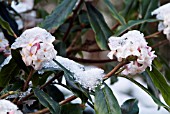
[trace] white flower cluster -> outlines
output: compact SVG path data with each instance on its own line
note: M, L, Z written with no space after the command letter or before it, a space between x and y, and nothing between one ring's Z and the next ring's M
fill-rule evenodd
M137 57L137 60L133 61L132 60L129 64L125 65L125 70L123 70L122 74L127 75L129 74L134 75L141 72L145 71L145 69L149 66L151 71L151 67L152 61L156 56L154 53L154 51L151 51L151 47L147 46L147 42L145 41L144 36L143 34L136 30L132 30L134 31L129 31L129 32L125 34L120 37L115 37L113 36L109 38L109 44L108 44L111 50L112 51L108 53L108 57L111 59L113 59L113 56L116 56L119 62L120 62L128 57L133 56Z
M5 52L6 51L8 46L9 46L9 43L7 39L5 39L4 35L1 31L0 34L0 52Z
M80 64L66 58L64 58L60 56L56 56L56 58L54 58L68 70L74 74L74 77L76 81L80 83L83 87L87 89L92 90L99 84L101 83L104 76L104 70L103 70L99 68L92 68L86 67ZM54 61L49 61L51 62L45 63L44 62L43 67L46 68L52 68L50 67L62 70Z
M11 102L7 100L0 100L0 114L23 114L19 109L18 111L18 107L14 104Z
M27 66L31 66L36 70L38 70L42 68L42 64L43 62L47 62L55 58L57 53L57 52L54 48L53 44L51 43L56 39L53 36L44 29L38 27L34 27L34 28L26 30L27 31L23 32L21 36L17 38L15 42L12 44L11 49L13 49L22 48L20 52L22 56L22 59L26 65Z
M160 20L161 20L163 21L159 23L158 27L158 31L162 31L163 29L163 33L167 36L167 38L170 42L170 3L166 4L158 8L152 12L152 15L156 15L156 18Z

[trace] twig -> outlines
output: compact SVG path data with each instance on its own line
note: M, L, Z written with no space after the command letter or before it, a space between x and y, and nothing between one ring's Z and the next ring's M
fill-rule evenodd
M80 1L76 8L75 9L74 11L73 9L73 16L72 16L70 21L69 26L63 38L63 40L64 42L67 38L70 32L73 25L75 19L77 15L77 13L79 10L79 9L81 6L83 2L83 0L80 0Z
M101 60L96 60L86 59L73 57L68 57L68 58L77 62L86 63L103 63L117 61L116 57L115 59L107 59L103 60L105 59Z
M1 96L0 95L0 99L2 99L6 97L15 93L14 91L9 91L8 93L4 94Z
M72 96L60 102L59 101L59 105L63 105L77 98L75 95ZM43 114L49 112L49 109L48 108L44 108L44 109L38 111L34 113L28 113L31 114Z
M162 31L157 31L159 32L156 32L150 35L144 37L147 39L155 37L155 36L160 34Z
M117 70L121 69L120 68L128 63L129 63L129 61L125 61L127 60L121 62L115 67L114 68L114 69L104 76L103 79L105 80L112 76L113 74L117 72Z
M27 78L26 82L25 82L23 87L23 91L25 91L29 83L29 82L31 79L34 72L34 69L32 68Z
M51 79L46 83L39 88L41 89L45 88L45 87L53 82L53 81L61 76L63 76L63 72L60 72L57 74ZM32 91L31 93L24 97L19 101L18 100L17 105L21 104L22 102L26 100L34 94Z
M118 21L112 28L112 30L115 30L120 24Z
M161 46L162 46L169 43L169 40L166 39L166 40L161 41L156 44L150 47L155 48Z

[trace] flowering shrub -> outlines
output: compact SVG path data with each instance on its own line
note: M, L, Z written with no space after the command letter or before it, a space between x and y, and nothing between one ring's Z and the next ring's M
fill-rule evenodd
M141 101L134 94L124 82L117 86L121 78L126 79L138 86L142 92L137 94L142 96L144 91L153 101L155 105L162 108L157 112L170 113L170 73L169 60L164 51L168 47L170 36L170 32L169 27L170 23L169 19L170 15L170 3L159 5L160 0L133 0L123 1L123 10L119 11L116 8L112 0L104 0L99 2L98 0L58 0L55 7L51 13L47 12L50 9L45 9L52 1L48 2L39 0L22 0L24 1L13 0L5 1L1 0L0 3L0 77L0 113L19 114L25 113L38 114L50 113L55 114L140 114L139 110L144 108L140 105ZM131 100L126 97L126 101L122 104L119 99L124 99L124 96L130 96ZM121 89L123 92L119 95L116 89ZM146 82L144 83L139 82L138 77ZM101 8L104 8L105 12L101 12ZM147 106L151 104L148 99ZM134 91L139 93L139 90ZM141 98L143 100L148 98ZM80 99L74 102L78 98ZM129 90L128 92L124 90Z

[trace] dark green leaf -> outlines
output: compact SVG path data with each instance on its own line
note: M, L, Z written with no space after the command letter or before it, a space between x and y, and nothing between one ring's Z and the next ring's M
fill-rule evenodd
M87 100L89 96L89 95L85 89L83 88L82 88L80 84L74 80L74 74L72 73L68 70L62 65L57 61L55 59L54 61L57 65L61 67L64 72L64 74L66 81L67 85L72 92L73 92L78 98L79 96L84 104Z
M139 112L139 108L137 104L138 104L138 101L135 99L130 99L126 101L125 101L121 107L122 113L123 114L138 114Z
M87 2L86 5L88 13L88 17L92 28L94 31L96 35L96 41L98 45L101 49L106 50L108 49L107 40L112 34L112 32L106 23L103 16L96 8L91 5L92 4Z
M3 66L0 72L0 87L4 87L8 84L10 80L16 76L19 72L20 70L16 63L15 63L14 59L11 59L9 63L7 65Z
M33 90L35 95L38 99L41 104L46 107L49 108L50 112L53 114L60 114L60 108L59 103L58 103L55 101L47 94L41 90L37 88L34 88Z
M56 54L61 56L64 57L66 56L66 46L64 42L59 42L55 44L54 45L54 46L58 53Z
M95 94L95 101L94 106L96 113L97 114L121 114L120 106L119 106L118 102L113 93L111 89L105 84L103 86L105 87L96 87Z
M122 25L126 24L125 20L117 11L113 5L110 1L111 0L104 0L104 1L109 9L110 11L111 13L112 11L112 16L119 21Z
M156 87L158 88L162 95L166 103L170 106L170 96L169 98L170 94L170 86L166 81L164 77L156 68L157 67L152 66L152 71L149 71L147 68L147 71L153 82Z
M79 105L81 104L65 104L67 105L63 105L61 108L61 114L83 114L83 108Z
M9 22L6 22L0 15L0 26L3 26L1 27L7 31L9 35L14 36L15 36L15 34L12 29L8 23Z
M170 111L170 107L169 107L163 103L153 95L149 92L147 88L146 88L142 85L133 79L129 77L125 76L119 76L125 78L129 80L138 86L142 89L149 95L151 96L153 100L158 106L162 106L163 107L167 110Z
M62 24L63 24L68 17L70 14L71 16L72 11L75 6L75 5L77 2L77 0L65 0L63 1L62 2L62 3L58 5L50 15L46 17L44 21L41 23L41 27L42 27L48 30L52 29L56 29Z
M63 94L56 86L52 85L47 85L49 86L45 87L46 90L48 95L53 98L53 100L57 101L55 102L59 102L63 100L64 100L64 95ZM56 96L57 96L57 97L56 98ZM62 114L62 113L61 112L61 114Z
M130 28L143 23L150 22L155 22L159 20L153 19L145 19L143 20L135 20L127 21L129 22L125 25L121 26L117 32L116 31L115 36L118 36L125 32L126 30L130 29Z
M159 99L159 91L158 90L153 83L153 82L147 72L143 72L142 75L144 75L144 77L146 81L148 89L150 92L152 94L157 98Z
M151 18L151 12L157 8L159 3L159 0L141 0L140 7L140 11L142 18L142 19L146 19ZM140 31L144 29L145 25L146 24L142 24L140 28Z
M136 16L139 6L139 0L123 0L125 4L124 5L125 7L123 9L121 13L124 18L128 21L128 20L132 20L136 19L137 15Z
M29 74L29 69L28 68L23 61L20 53L19 50L12 50L14 49L11 50L12 57L15 61L17 65L18 63L18 66L22 69L28 74Z

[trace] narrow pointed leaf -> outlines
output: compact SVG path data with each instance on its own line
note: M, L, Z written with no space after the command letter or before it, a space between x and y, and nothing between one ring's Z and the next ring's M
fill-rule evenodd
M61 108L61 114L83 114L83 106L82 108L80 104L65 104L67 105L63 105Z
M141 0L140 7L140 11L142 18L143 19L147 19L151 18L151 12L157 8L159 3L159 0ZM143 23L140 28L140 31L144 31L143 30L146 24L144 23Z
M149 95L150 95L153 100L158 106L162 106L163 107L168 111L170 111L170 107L166 105L163 103L153 95L149 92L147 88L146 88L138 82L135 80L129 77L125 76L119 76L125 78L129 80L135 84L142 89Z
M15 36L15 34L11 27L10 26L8 22L6 22L0 15L0 26L7 31L9 35L14 36Z
M91 5L92 4L87 2L86 5L88 13L88 16L91 26L95 33L96 37L95 36L96 40L96 41L98 45L101 49L106 50L108 49L107 41L108 39L112 34L112 32L106 23L103 16L96 8Z
M58 103L55 101L47 94L41 90L37 88L34 88L33 90L35 95L38 99L41 104L46 107L49 108L50 112L53 114L60 114L60 108L59 103Z
M77 0L65 0L63 1L62 2L62 3L58 5L50 15L46 17L44 21L42 22L40 26L43 28L47 29L48 30L52 29L56 29L62 24L63 24L68 17L70 15L71 15L72 12L74 7L75 7L75 5L77 2Z
M167 82L162 74L157 70L155 66L152 66L153 70L152 68L152 71L147 70L147 71L153 82L156 87L158 88L162 95L166 103L170 106L170 86Z
M105 3L109 9L112 14L113 17L117 20L123 25L126 24L125 20L117 11L113 5L110 1L111 0L104 0Z
M20 69L19 68L15 62L14 59L11 59L9 63L7 65L3 66L0 72L0 87L6 87L4 86L8 85L9 81L13 78L15 77L13 76L15 76L19 73Z
M68 88L69 88L78 98L79 96L84 104L87 100L89 96L86 90L83 88L82 87L79 83L75 81L74 76L74 74L68 70L62 65L57 61L55 59L54 61L60 68L61 66L61 68L64 72L64 74Z
M127 30L137 25L148 22L155 22L160 20L152 19L145 19L143 20L135 20L127 21L129 22L125 25L122 25L119 29L115 34L115 36L118 36L125 32Z
M95 101L94 106L96 113L97 114L121 114L121 110L117 100L112 91L105 83L104 87L96 87L95 94Z

